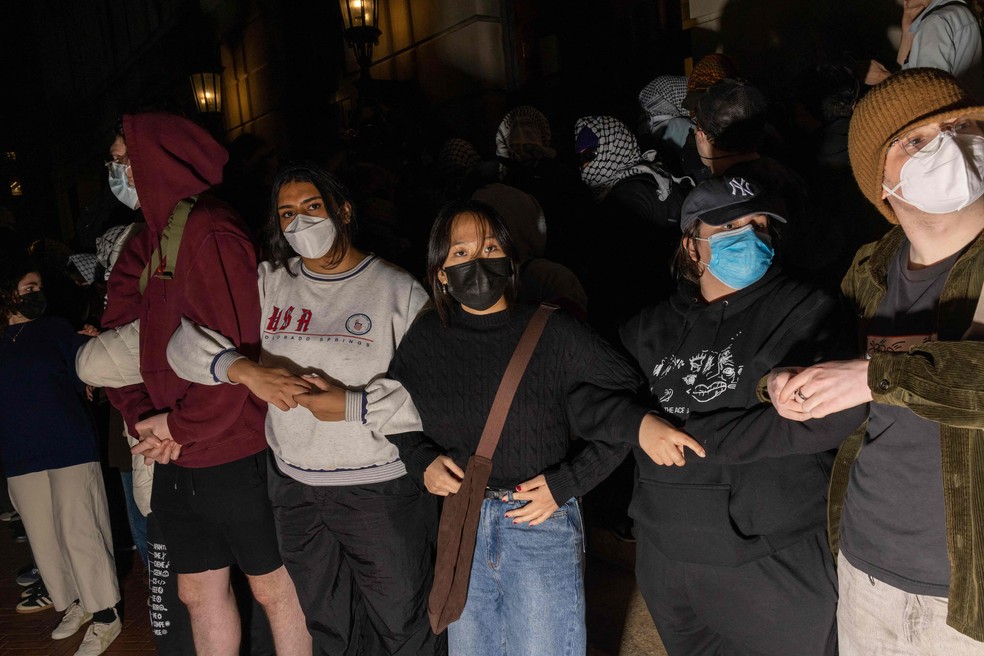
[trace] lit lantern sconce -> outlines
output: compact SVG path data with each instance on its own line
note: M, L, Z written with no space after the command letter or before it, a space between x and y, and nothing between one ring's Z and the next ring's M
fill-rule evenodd
M374 45L378 45L381 32L378 28L378 8L379 0L340 0L341 11L345 30L346 40L352 48L359 66L361 80L370 78L369 68L372 60L372 49Z
M221 113L222 109L221 84L221 73L215 72L203 72L190 75L190 80L199 114Z

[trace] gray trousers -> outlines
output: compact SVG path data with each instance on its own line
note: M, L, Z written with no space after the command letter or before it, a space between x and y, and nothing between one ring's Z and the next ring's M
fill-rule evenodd
M946 624L948 602L946 598L908 593L872 577L853 567L841 553L838 557L838 575L840 599L837 613L841 656L878 656L882 655L903 656L981 656L984 652L984 644L961 634Z

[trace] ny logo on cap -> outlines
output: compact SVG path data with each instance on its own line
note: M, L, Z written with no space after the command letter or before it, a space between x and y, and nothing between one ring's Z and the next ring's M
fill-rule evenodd
M740 192L742 196L754 196L755 194L750 185L747 181L741 178L733 178L730 180L731 192L734 197Z

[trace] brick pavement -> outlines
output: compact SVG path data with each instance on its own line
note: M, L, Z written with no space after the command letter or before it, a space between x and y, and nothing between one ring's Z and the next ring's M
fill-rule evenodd
M51 640L50 634L60 620L61 614L52 609L30 614L18 614L15 610L22 588L15 583L16 572L31 559L27 543L14 543L8 523L0 523L0 656L72 656L84 636L84 629L70 638L58 641ZM151 655L156 653L149 627L147 596L144 568L134 552L118 553L118 568L125 570L121 580L123 603L123 631L104 654L110 655Z

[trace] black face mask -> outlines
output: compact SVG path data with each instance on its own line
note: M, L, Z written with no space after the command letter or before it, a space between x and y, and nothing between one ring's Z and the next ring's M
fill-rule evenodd
M512 272L511 261L506 256L496 258L477 258L465 263L444 268L447 279L447 292L463 306L480 311L486 310L494 305L503 295Z
M43 315L47 306L47 302L42 290L21 295L17 308L17 312L29 320L33 320Z

